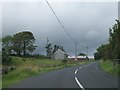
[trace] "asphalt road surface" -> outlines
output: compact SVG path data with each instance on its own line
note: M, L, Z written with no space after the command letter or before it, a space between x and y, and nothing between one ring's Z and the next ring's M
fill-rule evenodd
M82 88L80 89L85 90L87 88L118 88L118 77L116 77L104 72L99 68L99 64L98 63L100 62L92 62L90 63L85 65L81 65L67 68L53 71L42 74L31 78L29 78L14 85L9 88Z

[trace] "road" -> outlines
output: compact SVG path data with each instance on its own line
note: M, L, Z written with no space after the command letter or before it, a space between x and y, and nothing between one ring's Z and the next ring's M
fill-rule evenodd
M100 62L91 62L91 63L84 65L76 66L63 69L53 71L42 74L31 78L29 78L14 85L9 88L82 88L82 90L85 90L87 88L118 88L118 77L116 77L104 72L99 68L99 64L98 63Z

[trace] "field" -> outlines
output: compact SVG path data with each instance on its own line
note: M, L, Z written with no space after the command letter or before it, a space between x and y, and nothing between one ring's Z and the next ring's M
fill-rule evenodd
M116 76L120 76L120 68L119 70L120 66L119 64L117 64L114 66L113 62L109 60L105 60L107 61L101 61L100 64L101 69L102 69L106 72Z
M2 86L3 88L8 87L13 84L15 84L15 83L27 78L33 76L49 71L63 68L76 65L80 64L87 63L87 61L78 62L74 61L69 61L65 63L64 64L61 60L57 60L43 59L28 58L12 57L12 64L10 65L15 65L16 67L17 68L13 71L8 73L9 74L3 75Z

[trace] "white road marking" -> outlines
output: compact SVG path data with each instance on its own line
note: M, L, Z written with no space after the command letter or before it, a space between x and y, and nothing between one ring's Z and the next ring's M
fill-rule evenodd
M86 90L84 88L78 80L76 76L75 79L75 80L80 88L83 90Z
M81 68L83 67L78 67Z
M77 74L78 70L79 69L75 70L75 74Z

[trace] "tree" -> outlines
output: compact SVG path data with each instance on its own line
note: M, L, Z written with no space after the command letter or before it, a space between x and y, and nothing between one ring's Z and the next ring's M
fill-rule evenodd
M49 58L51 58L54 53L59 49L63 51L65 51L63 47L59 45L54 45L53 47L51 43L48 43L45 48L46 48L47 56Z
M12 48L11 50L12 40L12 36L5 36L7 37L3 37L2 40L2 53L1 51L2 55L2 63L3 65L7 65L10 64L11 60L10 56L11 52Z
M86 56L86 59L89 60L88 56L84 53L81 53L77 55L80 56Z
M52 54L52 48L53 50L52 45L50 42L49 44L47 44L45 48L46 48L47 56L49 58L51 58Z
M97 51L94 55L95 58L98 59L105 59L103 60L109 59L113 61L115 65L116 59L120 59L120 21L118 20L115 21L118 22L114 24L112 28L109 29L109 43L107 44L101 45L101 46L97 48Z
M97 48L97 51L94 55L95 59L104 59L104 60L109 58L109 44L105 44L101 45L101 46Z
M21 31L20 33L14 34L12 40L12 44L13 44L12 48L14 51L15 52L16 52L18 56L20 56L22 52L22 36Z
M59 45L54 45L52 53L53 54L59 49L63 51L65 51L63 47Z
M9 54L9 53L6 52L5 48L2 48L2 64L5 65L9 65L11 62L11 58Z
M117 23L113 25L113 27L109 29L110 34L109 32L110 35L109 40L111 48L112 58L113 59L120 59L120 23L117 19L116 21Z
M101 59L101 57L99 53L97 52L95 52L94 55L95 60L97 60Z
M3 38L2 39L2 48L5 50L3 51L10 55L11 54L12 46L11 48L12 44L12 36L7 36Z
M54 45L52 54L53 54L59 49L59 45Z
M64 46L59 46L59 49L63 51L65 51L63 47Z
M16 53L17 51L17 54L19 57L22 53L25 57L26 55L31 53L35 50L36 46L34 45L35 39L32 33L28 31L22 31L24 32L20 32L14 35L13 36L12 42L13 44L13 48Z
M78 55L82 56L86 56L86 54L82 53L78 54Z
M33 45L35 41L35 39L32 33L27 31L25 31L21 33L22 35L22 41L23 47L22 48L24 57L28 52L28 54L33 52L34 49L35 51L35 47L37 46Z

